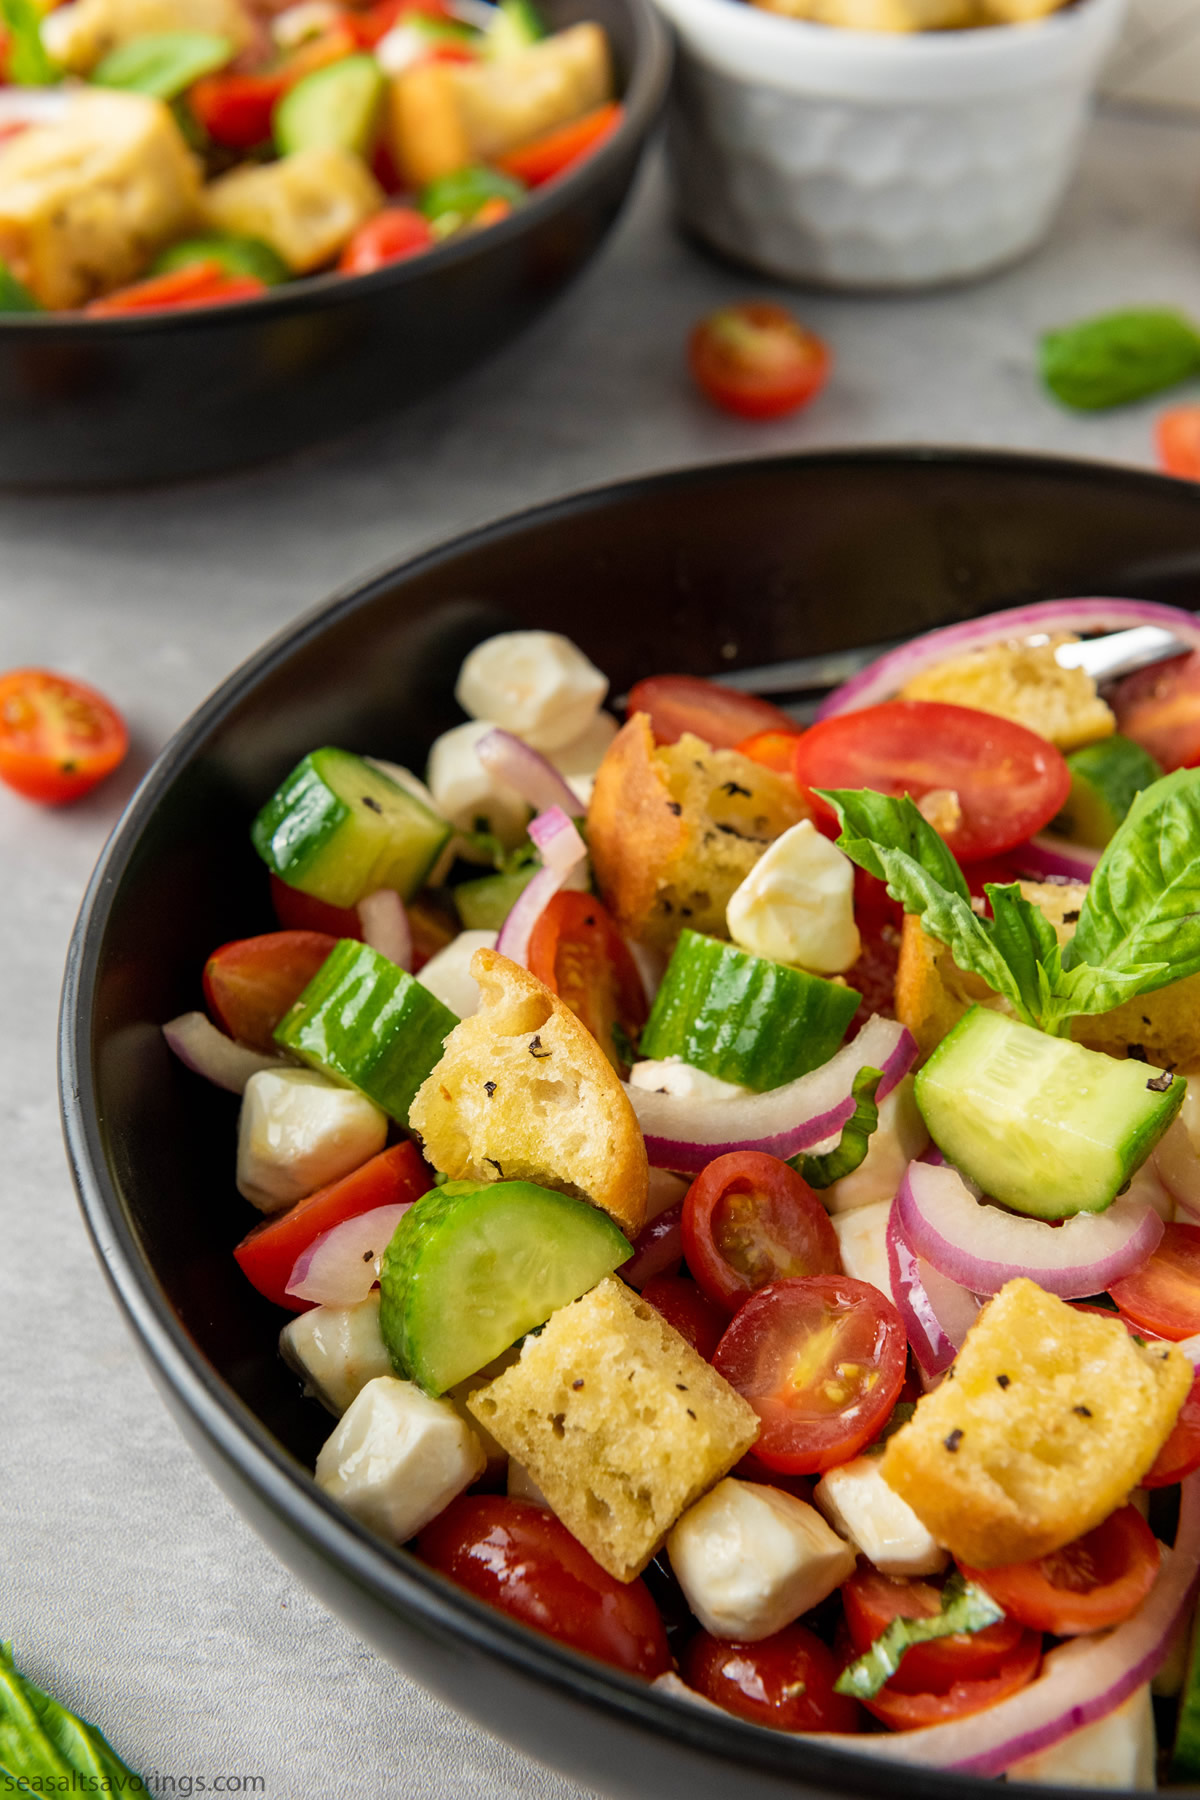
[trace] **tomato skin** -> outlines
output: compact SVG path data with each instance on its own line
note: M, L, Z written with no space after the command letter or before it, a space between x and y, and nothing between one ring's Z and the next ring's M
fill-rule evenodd
M1200 763L1200 650L1146 668L1124 678L1112 692L1111 703L1117 719L1117 729L1155 756L1168 774L1179 767L1192 767Z
M120 764L129 746L128 730L118 711L98 691L77 680L43 669L16 669L0 675L0 780L24 797L46 805L66 804L85 795Z
M561 175L600 146L616 130L624 115L619 102L607 102L584 115L496 158L496 166L534 188Z
M770 302L745 302L720 309L700 322L690 334L687 355L692 376L705 396L717 406L749 420L778 418L808 403L826 383L832 366L832 353L823 341L800 325L786 309Z
M1108 1293L1129 1321L1162 1338L1180 1341L1200 1332L1200 1226L1174 1223L1166 1225L1158 1247L1144 1265L1111 1285Z
M788 730L768 728L753 733L734 747L738 753L780 774L791 775L796 738L802 735L798 728Z
M1011 1618L1032 1629L1064 1637L1100 1631L1129 1617L1143 1601L1156 1580L1160 1559L1159 1545L1136 1507L1128 1505L1117 1510L1097 1528L1054 1553L1035 1561L982 1570L960 1564L965 1575L987 1591Z
M763 1424L753 1452L760 1463L784 1473L818 1474L852 1458L877 1434L890 1415L906 1378L908 1346L904 1326L894 1305L872 1285L843 1275L825 1275L778 1281L756 1291L742 1304L719 1343L712 1364L754 1408Z
M651 1680L672 1668L672 1661L662 1620L641 1578L625 1585L609 1575L551 1513L536 1504L503 1496L461 1495L417 1535L417 1552L422 1560L480 1598L528 1626L619 1669Z
M336 946L337 939L315 931L283 931L225 943L212 953L206 964L202 981L206 1003L216 1023L236 1041L268 1055L276 1052L273 1034L275 1027Z
M345 909L332 906L285 883L273 873L269 876L271 901L279 923L284 929L321 932L336 938L362 938L362 925L356 908Z
M412 1143L406 1141L383 1151L346 1176L254 1227L232 1252L245 1275L264 1297L292 1312L308 1311L312 1303L285 1293L296 1259L318 1236L349 1219L381 1206L411 1203L430 1191L434 1178Z
M814 1633L802 1624L793 1624L767 1638L749 1644L721 1639L702 1631L688 1641L681 1657L681 1674L691 1688L725 1710L751 1722L791 1732L824 1731L852 1733L860 1730L861 1718L856 1700L833 1691L842 1667L836 1657Z
M201 78L188 92L188 102L198 121L213 141L229 149L248 151L270 138L273 109L287 86L281 74L258 75L254 74L222 73Z
M765 1152L734 1151L715 1159L696 1177L684 1199L681 1222L685 1258L690 1271L711 1302L728 1316L755 1290L785 1278L842 1272L837 1236L825 1208L804 1179L786 1163Z
M103 317L197 308L258 296L266 291L266 284L256 277L248 275L232 276L214 259L209 259L125 286L89 303L83 310L87 316Z
M946 1692L956 1681L986 1679L998 1673L1017 1646L1024 1629L1019 1620L1007 1618L976 1633L957 1633L951 1637L915 1645L906 1651L897 1670L887 1684L890 1691L902 1693ZM865 1653L895 1618L933 1617L941 1610L941 1595L938 1586L927 1580L899 1578L883 1575L864 1560L841 1589L846 1622L855 1656Z
M1175 1485L1200 1467L1200 1371L1195 1378L1170 1434L1161 1448L1151 1468L1142 1480L1141 1487L1151 1489Z
M795 733L791 719L769 702L693 675L665 674L644 679L635 684L627 699L626 718L640 712L648 714L657 745L675 744L685 733L693 733L715 749L736 748L747 736L769 730Z
M595 896L564 889L553 897L536 921L530 936L526 963L531 973L566 1003L597 1040L611 1064L619 1070L627 1067L616 1047L612 1026L619 1023L628 1038L635 1039L649 1014L644 988L631 954L608 912Z
M710 1361L723 1334L727 1320L723 1312L712 1303L694 1281L681 1275L665 1273L653 1277L642 1287L641 1294L664 1318L706 1361Z
M968 862L1009 850L1046 826L1066 802L1071 778L1065 760L1053 745L1022 726L978 710L940 702L895 700L821 720L797 741L792 770L800 790L807 793L819 815L832 819L832 808L812 795L813 788L869 788L890 795L911 794L915 801L934 790L953 790L959 797L963 817L945 839L958 860Z
M346 274L366 273L418 254L432 247L436 241L428 222L422 214L412 207L388 207L363 223L352 236L342 252L337 265L339 272Z
M1160 466L1167 473L1183 479L1200 480L1200 406L1193 404L1170 409L1159 415L1155 423L1155 438Z
M944 1693L932 1692L912 1694L896 1690L890 1680L871 1700L861 1703L878 1719L895 1731L910 1730L941 1723L985 1710L1024 1688L1034 1679L1040 1666L1042 1642L1038 1633L1027 1631L1021 1635L1016 1647L994 1675L976 1680L968 1679L956 1681Z

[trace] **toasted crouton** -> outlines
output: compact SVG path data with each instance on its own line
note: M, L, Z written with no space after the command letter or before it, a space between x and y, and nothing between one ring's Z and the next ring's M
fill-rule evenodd
M361 223L384 207L385 195L362 159L346 149L329 146L299 150L267 165L244 164L210 184L203 195L209 223L220 231L260 238L271 246L296 274L308 273L333 259Z
M941 661L913 677L899 692L902 699L944 702L979 709L1021 724L1067 751L1113 734L1115 717L1097 692L1095 680L1081 669L1063 669L1055 661L1055 652L1062 644L1079 641L1073 633L1058 633L1038 645L1014 640L993 643ZM1038 12L1049 10L1059 0L1032 0Z
M647 714L635 714L617 735L598 770L588 817L588 839L599 889L626 934L669 952L683 927L727 939L726 904L769 844L809 813L792 782L731 750L714 750L689 733L675 744L656 748Z
M534 976L492 949L480 948L472 959L471 972L481 991L481 1009L447 1035L443 1056L417 1094L410 1113L411 1127L422 1137L429 1161L455 1179L526 1179L590 1202L606 1212L631 1239L644 1223L648 1181L645 1142L619 1079L600 1046L572 1011Z
M518 1364L469 1398L469 1410L529 1474L559 1518L606 1570L621 1581L632 1581L651 1559L680 1515L742 1457L758 1435L759 1419L749 1404L640 1296L611 1275L580 1299L556 1311L539 1334L526 1338Z
M604 29L592 21L570 26L504 58L456 65L450 70L459 114L473 158L486 161L508 152L591 111L611 98L614 90L611 57Z
M1191 1364L1175 1344L1137 1342L1121 1321L1079 1311L1021 1277L1002 1288L968 1332L947 1380L919 1401L912 1421L888 1440L882 1465L883 1478L910 1506L937 1541L970 1565L985 1568L1042 1557L1098 1526L1142 1480L1169 1434L1194 1379Z

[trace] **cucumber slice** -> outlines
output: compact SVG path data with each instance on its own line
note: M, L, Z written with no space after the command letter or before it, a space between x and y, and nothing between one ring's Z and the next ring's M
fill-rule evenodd
M287 282L291 277L289 268L270 245L256 238L219 233L181 240L160 253L151 266L151 274L163 274L186 268L200 262L216 260L231 277L252 276L271 286Z
M1080 844L1100 849L1105 847L1127 814L1138 793L1162 777L1164 770L1152 755L1130 739L1117 734L1071 753L1066 759L1071 775L1071 790L1061 813L1053 822L1053 829Z
M455 1015L408 973L365 944L349 939L341 940L277 1026L274 1041L300 1061L362 1092L403 1125L417 1090L441 1057L444 1038L459 1022Z
M304 757L258 815L250 832L255 848L271 870L289 885L338 907L353 907L365 895L383 887L395 888L406 901L418 890L448 841L453 827L417 798L359 756L337 748L324 748Z
M546 36L545 28L531 0L500 0L495 15L485 34L485 53L489 60L502 61L529 48Z
M10 271L0 259L0 313L37 313L44 309L35 297Z
M540 867L536 862L512 872L494 874L462 883L453 890L453 899L464 929L499 931L516 901Z
M1139 1061L1121 1061L1040 1031L976 1005L945 1038L916 1078L915 1098L933 1140L943 1154L990 1197L1026 1215L1053 1220L1107 1208L1157 1144L1181 1106L1187 1085L1180 1077L1166 1078ZM1160 1092L1155 1084L1165 1078L1169 1084Z
M273 135L277 149L284 156L309 148L342 149L369 158L387 83L376 58L364 53L343 58L302 78L278 103L273 117Z
M435 1396L470 1376L560 1308L591 1289L633 1254L631 1245L608 1218L587 1203L525 1181L500 1181L487 1185L452 1181L422 1197L401 1219L382 1260L380 1326L395 1369Z
M769 959L761 958L707 936L685 929L680 936L640 1040L640 1057L655 1061L676 1057L714 1076L761 1092L784 1084L827 1062L839 1047L861 997L855 990Z

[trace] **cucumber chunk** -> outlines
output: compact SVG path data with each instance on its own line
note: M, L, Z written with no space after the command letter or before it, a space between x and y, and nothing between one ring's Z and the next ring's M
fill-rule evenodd
M1117 734L1069 754L1066 759L1071 775L1071 789L1062 811L1053 822L1053 829L1079 844L1099 849L1105 847L1127 814L1138 793L1162 777L1163 769L1152 755L1130 739Z
M422 1197L401 1219L381 1261L380 1328L396 1371L436 1396L476 1372L529 1331L545 1323L553 1312L584 1294L631 1256L633 1247L607 1217L587 1203L525 1181L500 1181L487 1185L452 1181Z
M302 1062L358 1090L403 1125L416 1092L441 1057L444 1038L459 1022L456 1016L414 978L367 945L352 939L341 940L274 1030L275 1042Z
M151 266L151 275L171 273L205 261L217 261L230 277L248 276L261 280L268 286L286 283L291 277L290 270L272 247L257 238L216 232L179 241L162 251Z
M364 53L343 58L304 77L281 98L273 115L273 137L281 156L307 149L341 149L366 157L370 155L386 86L384 74L374 56Z
M499 0L495 14L487 29L484 40L485 54L489 59L502 61L526 50L546 36L545 28L531 0Z
M935 1143L945 1156L992 1198L1026 1215L1053 1220L1107 1208L1157 1144L1182 1104L1187 1083L1175 1076L1158 1092L1159 1072L1138 1061L1120 1061L1061 1038L1054 1038L996 1012L975 1005L941 1043L915 1079L915 1100Z
M485 876L462 883L453 890L453 899L464 929L499 931L516 901L541 866L534 863L518 870Z
M855 990L686 929L680 936L640 1040L640 1057L655 1061L676 1057L713 1076L761 1092L784 1084L827 1062L839 1047L861 997Z
M384 773L356 755L334 747L313 751L300 762L255 819L251 833L253 844L270 869L286 883L337 907L352 907L368 893L384 887L394 888L407 901L421 885L451 836L452 826Z

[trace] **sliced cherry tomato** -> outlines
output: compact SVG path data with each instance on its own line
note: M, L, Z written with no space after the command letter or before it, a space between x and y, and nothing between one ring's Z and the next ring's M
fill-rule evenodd
M712 1358L715 1368L753 1405L763 1424L753 1450L760 1463L787 1473L820 1473L850 1459L877 1434L891 1413L907 1374L907 1338L896 1307L875 1286L843 1275L822 1275L776 1282L749 1296L733 1319Z
M1200 765L1200 651L1194 651L1185 656L1158 663L1123 679L1110 696L1119 731L1151 753L1168 773L1178 768Z
M781 774L790 775L792 770L796 740L802 734L796 726L789 730L772 727L755 732L735 746L739 754Z
M581 159L599 147L618 127L623 117L623 108L618 102L608 102L577 119L494 159L497 167L525 182L530 187L538 186L560 175Z
M793 730L787 715L767 701L696 676L669 674L642 679L631 689L626 706L627 719L638 712L648 713L655 742L661 745L676 743L685 733L692 733L714 748L736 748L747 736L764 730Z
M90 316L115 316L204 307L256 296L266 291L266 284L254 276L230 276L219 261L207 258L185 267L126 286L89 303L83 310Z
M1166 473L1185 479L1200 480L1200 406L1193 404L1176 407L1160 414L1155 424L1155 437L1160 465Z
M1057 814L1067 798L1071 777L1061 753L1045 739L1015 723L975 709L937 702L895 700L823 720L803 734L796 746L792 773L803 792L821 788L869 788L888 795L910 794L916 801L935 791L955 794L962 814L956 826L944 833L950 848L962 862L995 855L1033 836ZM833 810L814 797L813 805L828 818Z
M1111 1285L1108 1293L1126 1317L1155 1335L1178 1341L1200 1333L1200 1226L1168 1223L1156 1250L1142 1266Z
M937 1724L983 1711L1018 1692L1033 1680L1040 1666L1042 1643L1038 1633L1026 1630L996 1673L985 1678L956 1680L946 1691L912 1694L898 1690L889 1681L871 1700L862 1702L870 1712L894 1731L910 1730Z
M280 925L286 929L322 932L335 938L362 938L362 925L356 908L337 908L285 883L272 873L270 877L271 901Z
M834 1685L842 1670L838 1660L825 1644L803 1624L793 1624L767 1638L748 1643L724 1640L701 1631L688 1642L681 1657L681 1675L692 1689L725 1710L751 1722L791 1732L822 1731L853 1733L862 1727L857 1701L835 1692Z
M217 1024L238 1042L268 1055L277 1052L272 1032L336 946L337 939L316 931L283 931L225 943L212 953L205 966L203 984L206 1003Z
M1011 1618L1032 1629L1064 1637L1100 1631L1129 1617L1142 1603L1158 1576L1160 1549L1151 1530L1136 1508L1129 1504L1117 1510L1097 1528L1056 1551L1034 1561L979 1570L962 1565L964 1573L988 1592Z
M340 272L348 274L366 273L420 253L432 247L436 240L425 216L412 207L393 206L377 213L357 229L342 252L337 265Z
M1170 1434L1160 1450L1151 1468L1142 1480L1142 1487L1152 1489L1176 1484L1200 1467L1200 1373L1197 1373Z
M645 991L632 956L606 909L594 896L565 889L553 897L537 919L530 936L527 961L530 972L569 1006L598 1042L611 1063L619 1069L629 1066L614 1040L614 1026L619 1026L629 1040L635 1040L648 1015Z
M688 361L693 377L703 393L717 406L749 419L770 419L792 412L811 400L826 383L832 364L832 353L823 341L800 325L786 309L770 302L745 302L720 309L695 326L688 342Z
M727 1323L726 1314L713 1304L694 1281L682 1275L664 1273L651 1278L641 1289L642 1298L651 1304L678 1333L707 1361L711 1361Z
M1024 1633L1020 1621L1007 1618L976 1633L961 1633L908 1648L888 1685L891 1691L905 1693L945 1692L958 1681L987 1679L1000 1672ZM937 1616L941 1609L940 1587L929 1581L890 1577L862 1561L842 1590L846 1622L855 1655L863 1655L896 1618L915 1619Z
M382 1206L411 1203L430 1191L434 1178L413 1145L407 1141L382 1151L355 1171L254 1227L233 1252L244 1274L267 1299L293 1312L308 1310L311 1303L285 1293L297 1258L317 1237L345 1221Z
M672 1661L662 1621L643 1580L622 1583L607 1573L554 1515L534 1503L501 1496L463 1495L454 1501L418 1535L417 1550L421 1559L463 1587L524 1624L619 1669L651 1679L671 1669Z
M18 669L0 675L0 780L25 797L51 806L79 799L119 765L128 750L128 732L122 717L100 693L83 683L44 669Z
M224 73L203 77L188 92L188 103L199 124L214 142L228 149L246 151L270 140L273 109L286 90L286 81L280 71L267 74Z
M736 1151L714 1159L695 1180L684 1198L681 1225L687 1266L711 1301L730 1316L750 1294L770 1283L793 1277L841 1273L841 1261L836 1232L822 1203L801 1176L785 1162L765 1152Z

